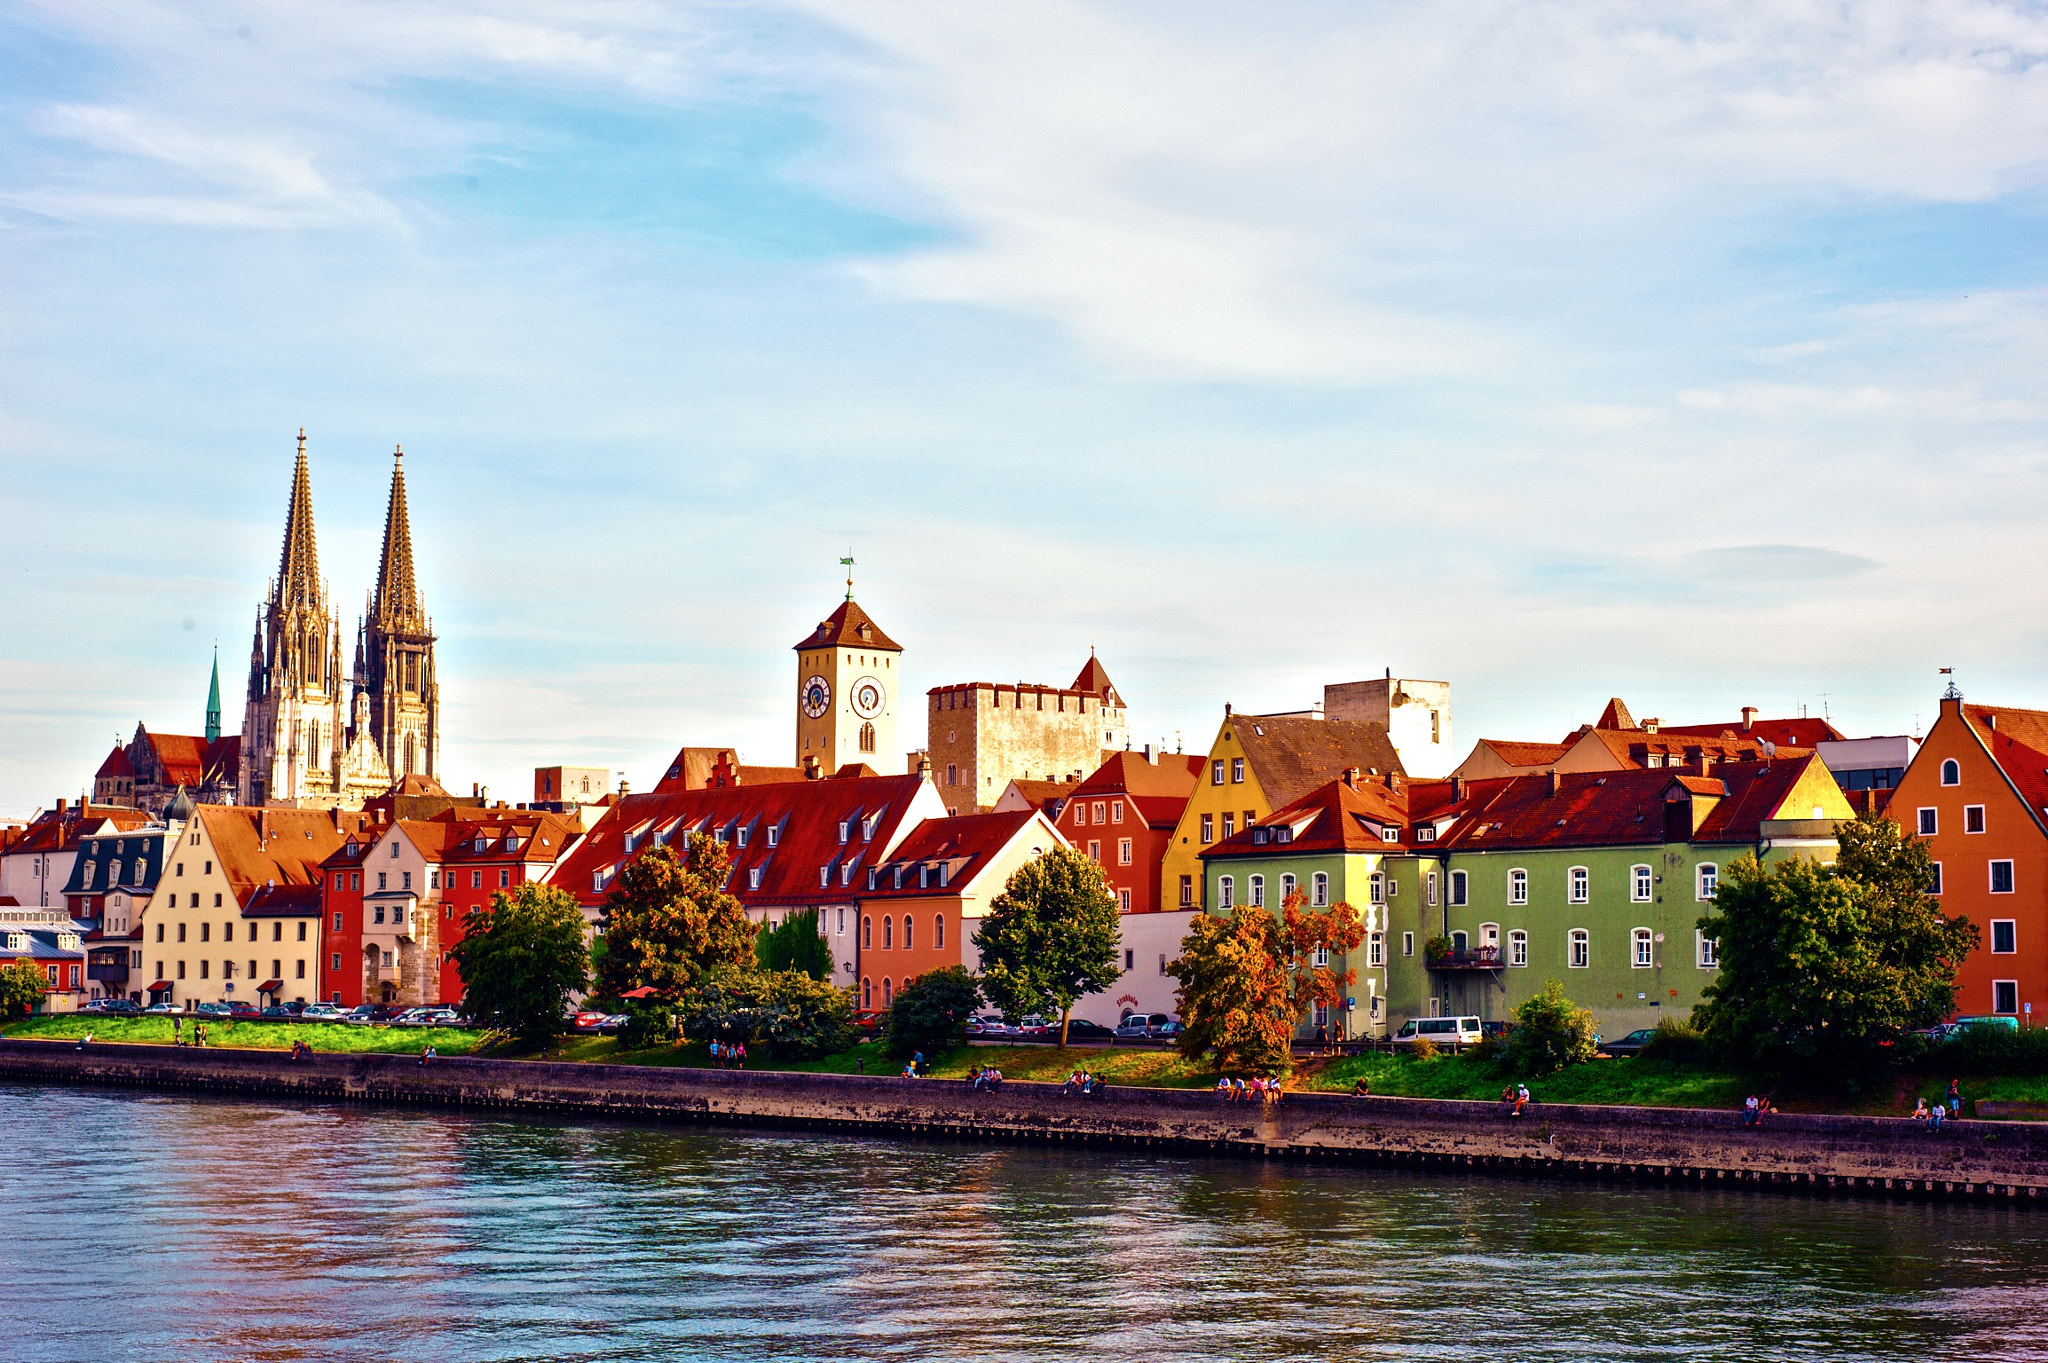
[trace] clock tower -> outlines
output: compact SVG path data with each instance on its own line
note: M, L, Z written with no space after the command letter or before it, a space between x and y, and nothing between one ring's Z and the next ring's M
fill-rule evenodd
M902 647L886 636L852 598L850 581L847 599L809 635L794 646L797 657L796 760L807 769L814 762L827 777L848 763L864 763L880 773L889 774L904 757L896 742Z

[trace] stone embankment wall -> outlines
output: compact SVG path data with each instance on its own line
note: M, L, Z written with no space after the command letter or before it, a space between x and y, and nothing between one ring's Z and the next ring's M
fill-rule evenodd
M1056 1086L1007 1082L998 1093L976 1093L962 1081L447 1058L422 1066L416 1056L319 1055L297 1062L278 1052L0 1040L0 1078L264 1096L878 1133L883 1135L1106 1145L1297 1160L1339 1161L1700 1184L1981 1199L2048 1205L2048 1124L1961 1121L1932 1134L1906 1119L1779 1114L1752 1130L1733 1111L1534 1105L1517 1119L1488 1103L1294 1094L1271 1106L1226 1103L1212 1092L1124 1088L1096 1097L1064 1096Z

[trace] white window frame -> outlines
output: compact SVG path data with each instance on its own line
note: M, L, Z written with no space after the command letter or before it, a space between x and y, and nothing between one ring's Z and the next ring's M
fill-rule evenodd
M1965 805L1964 810L1965 819L1964 828L1964 834L1983 834L1986 828L1985 811L1985 806L1980 805ZM1973 813L1976 817L1977 827L1971 828L1972 817Z
M1939 772L1939 784L1945 787L1960 786L1960 769L1959 762L1955 759L1951 758L1942 760Z
M1404 931L1402 935L1403 957L1414 957L1414 942L1415 934L1411 931Z
M1996 1014L2013 1015L2019 1013L2018 980L1993 980L1992 985L1992 1012ZM2000 987L2007 987L2012 991L2013 1005L2011 1009L1998 1009L1999 993Z
M1515 968L1525 968L1529 965L1528 952L1528 932L1522 929L1512 929L1507 934L1507 950L1506 961L1509 966Z
M1400 829L1396 826L1389 825L1382 828L1381 834L1383 843L1398 843L1400 839Z
M1654 941L1654 934L1648 927L1636 927L1631 930L1631 960L1633 968L1642 969L1653 968L1655 964Z
M1219 908L1226 911L1234 908L1234 893L1235 887L1234 878L1228 874L1218 878L1218 886Z
M1572 866L1567 871L1568 893L1568 902L1575 904L1586 904L1590 902L1590 869L1584 866Z
M2010 918L1988 920L1990 929L1988 950L1993 954L2017 954L2017 920ZM2002 949L1997 945L2000 926L2007 928L2011 945Z
M1328 893L1329 879L1327 873L1317 872L1312 875L1311 882L1312 905L1316 907L1323 907L1328 905L1329 901Z
M1568 933L1567 967L1573 969L1590 969L1590 931L1583 928L1571 928Z
M1646 864L1638 864L1631 867L1631 900L1638 903L1651 902L1654 891L1654 872L1652 867Z
M1917 809L1916 826L1917 836L1925 837L1938 836L1938 810L1933 807L1921 807Z
M1251 907L1265 908L1265 877L1261 874L1253 874L1248 876L1247 882L1248 901Z
M1297 877L1291 873L1281 874L1279 881L1279 903L1283 907L1296 891L1298 884Z
M1380 932L1368 933L1368 968L1382 968L1385 964L1385 946L1384 933Z
M1129 838L1118 839L1118 864L1128 866L1133 864L1133 840Z
M1508 873L1507 882L1507 903L1514 905L1526 905L1528 901L1528 874L1525 868L1511 868Z
M1370 874L1369 881L1369 903L1376 905L1384 905L1387 898L1386 892L1387 880L1385 873L1380 871L1375 871Z
M1330 961L1330 953L1327 945L1320 945L1315 948L1312 958L1314 966L1318 968L1328 968Z
M1718 970L1718 940L1708 937L1703 933L1695 931L1697 967L1704 970Z
M1449 905L1455 907L1462 907L1467 905L1469 897L1469 873L1463 870L1452 870L1449 874Z
M1427 907L1436 907L1438 900L1438 873L1434 870L1425 873L1424 884L1425 895L1424 902Z
M1712 901L1718 887L1718 867L1717 863L1704 862L1696 864L1695 871L1696 900L1701 902Z
M2014 862L2010 859L1990 859L1987 865L1987 883L1990 893L2003 895L2016 893L2016 876ZM2006 867L2007 888L2001 890L1997 888L1997 875L1999 866Z

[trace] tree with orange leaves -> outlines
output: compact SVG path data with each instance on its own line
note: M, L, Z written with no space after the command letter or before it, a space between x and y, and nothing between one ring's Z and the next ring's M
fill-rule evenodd
M1279 1073L1291 1069L1291 1047L1295 1032L1317 1002L1340 1008L1357 973L1335 970L1329 962L1356 949L1365 934L1356 909L1343 901L1320 910L1308 908L1305 894L1290 893L1278 918L1260 906L1239 905L1227 916L1205 914L1195 919L1169 972L1180 982L1176 1000L1185 1029L1177 1043L1182 1054L1192 1059L1209 1056L1220 1071ZM1318 949L1328 951L1319 965Z

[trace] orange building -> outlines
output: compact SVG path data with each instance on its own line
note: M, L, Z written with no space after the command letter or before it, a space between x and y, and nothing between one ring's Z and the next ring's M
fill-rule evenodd
M2048 712L1966 704L1953 687L1940 703L1940 715L1890 799L1887 816L1922 839L1940 870L1938 891L1944 911L1968 915L1982 933L1980 947L1966 958L1958 973L1958 1011L1964 1014L1996 1013L2020 1016L2026 1026L2048 1009Z
M1127 751L1115 753L1077 787L1064 787L1065 798L1055 825L1070 844L1100 863L1124 914L1160 911L1162 862L1207 759L1201 754L1161 754L1155 763L1146 753Z

